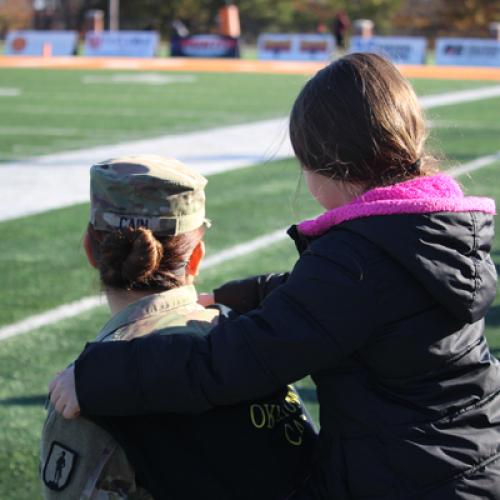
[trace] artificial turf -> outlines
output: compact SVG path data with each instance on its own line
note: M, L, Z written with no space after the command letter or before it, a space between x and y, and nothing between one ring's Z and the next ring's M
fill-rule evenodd
M82 76L117 72L33 70L0 70L0 87L19 87L23 94L17 98L0 98L3 122L0 128L0 156L3 160L55 151L242 122L287 114L292 100L306 78L274 75L238 75L198 74L192 83L178 83L162 86L136 85L82 84ZM30 500L39 497L37 447L44 414L43 405L47 380L76 356L86 341L91 340L109 315L105 308L98 308L74 318L2 342L0 354L0 495L1 500ZM81 236L87 220L88 205L79 205L0 223L0 263L2 307L0 311L0 326L99 291L95 273L87 266L81 246ZM285 160L211 176L207 191L207 211L214 224L207 234L208 255L275 230L320 210L299 185L299 174L295 160ZM431 148L446 159L445 164L468 161L498 151L498 119L500 98L431 109L427 114L432 124ZM262 272L289 270L297 257L291 242L283 241L254 253L206 270L200 277L199 290L208 290L226 280ZM459 179L469 193L494 197L500 203L499 162ZM492 82L463 82L418 80L413 83L420 95L431 94L488 85ZM498 298L487 317L487 335L494 353L500 356L500 302ZM317 418L317 409L310 380L300 381L307 404ZM496 238L493 253L496 264L500 265L500 239Z
M130 140L259 120L288 114L293 100L308 77L296 75L241 74L162 72L130 72L103 70L0 69L0 88L18 89L21 95L12 97L0 96L0 108L2 119L0 126L0 160L4 161L69 149L81 149L95 145L122 142ZM419 95L432 94L493 85L489 82L437 80L414 80L414 85ZM112 78L136 77L151 74L153 80L167 76L174 80L170 83L151 84L143 83L112 82ZM107 84L102 79L110 78Z
M194 74L168 73L169 77L174 79L173 83L156 85L140 83L105 83L85 84L85 78L119 75L139 76L144 73L97 71L70 71L19 69L0 70L0 87L18 88L22 94L17 97L0 97L0 102L3 124L0 128L0 158L5 160L69 149L81 149L91 145L106 144L187 131L248 122L288 114L292 100L305 80L303 76L284 77L280 75L198 73ZM183 77L192 77L192 81L174 81ZM165 73L153 73L162 77Z

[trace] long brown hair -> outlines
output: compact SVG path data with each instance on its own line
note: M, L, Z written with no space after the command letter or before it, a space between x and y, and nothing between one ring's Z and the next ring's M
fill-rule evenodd
M290 137L295 154L303 167L334 179L361 184L366 188L391 184L435 171L433 158L426 154L424 150L427 133L423 113L413 90L394 65L379 55L354 53L337 60L318 72L302 89L293 106L290 119Z
M105 231L97 230L89 223L87 231L94 258L103 284L111 287L128 290L161 291L172 289L184 285L186 266L191 253L204 236L204 226L189 232L173 236L157 236L150 230L142 227L134 228L118 229L114 231Z

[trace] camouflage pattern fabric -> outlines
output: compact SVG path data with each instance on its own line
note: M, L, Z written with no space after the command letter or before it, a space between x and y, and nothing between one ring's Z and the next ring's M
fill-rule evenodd
M51 405L43 428L40 455L44 498L48 500L58 499L107 500L117 499L140 500L150 500L153 498L144 490L136 485L134 473L124 453L109 434L91 421L81 418L74 420L66 420L57 413ZM197 295L194 286L186 286L148 296L128 306L113 317L103 328L96 339L100 341L127 340L147 334L155 330L167 327L183 330L205 332L217 319L219 311L212 309L205 309L196 303Z
M57 413L51 404L43 429L40 454L43 489L43 497L50 500L57 499L93 500L98 499L136 499L153 499L146 491L138 487L135 482L135 475L124 453L108 433L90 421L83 418L67 421Z
M160 235L173 235L185 233L195 229L207 222L205 218L205 199L204 188L207 182L205 178L176 160L153 155L127 156L98 163L92 166L90 172L91 181L90 185L91 197L90 221L96 229L109 231L115 229L145 227Z

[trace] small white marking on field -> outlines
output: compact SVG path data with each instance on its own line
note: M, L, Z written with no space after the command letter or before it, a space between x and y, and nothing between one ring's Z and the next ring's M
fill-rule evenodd
M196 81L196 77L193 75L171 75L160 73L141 73L114 74L110 75L103 74L89 75L82 76L81 82L85 84L139 84L154 85L158 86L181 83L192 83Z
M40 314L34 315L24 320L0 328L0 341L9 338L20 335L39 328L50 325L62 320L71 318L105 303L104 295L87 297L55 308ZM240 244L234 246L226 250L221 251L205 259L202 264L203 270L213 267L230 260L239 257L252 253L287 238L286 229L282 229Z
M17 88L5 87L0 87L0 97L16 97L21 95L22 93L21 89Z

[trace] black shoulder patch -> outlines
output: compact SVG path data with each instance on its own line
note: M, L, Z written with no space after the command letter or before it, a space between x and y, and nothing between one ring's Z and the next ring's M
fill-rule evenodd
M76 452L56 441L51 442L50 451L45 461L43 468L43 473L42 478L45 485L50 489L57 491L63 490L68 484L75 466L78 455Z

